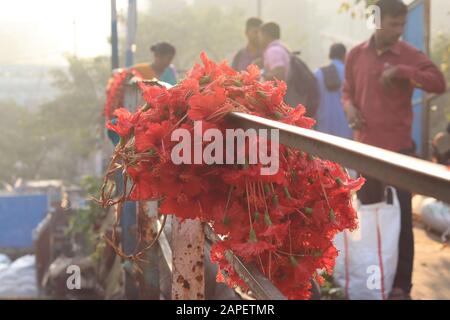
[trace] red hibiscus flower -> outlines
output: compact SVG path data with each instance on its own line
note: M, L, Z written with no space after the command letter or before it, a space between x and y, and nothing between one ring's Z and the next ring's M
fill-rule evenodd
M106 126L106 128L115 132L120 136L123 137L127 137L131 132L134 126L134 121L136 117L127 110L128 109L123 108L119 108L114 112L114 116L118 118L108 122Z
M163 139L169 135L170 135L171 123L167 121L163 121L162 123L151 123L147 125L141 124L136 125L135 132L135 145L137 152L144 152L154 147L156 152L157 147L161 144Z
M226 103L226 89L219 87L215 87L205 94L201 93L198 93L192 96L189 100L189 108L188 115L191 120L206 120L210 121L219 116L223 116L227 113L232 110L232 105Z

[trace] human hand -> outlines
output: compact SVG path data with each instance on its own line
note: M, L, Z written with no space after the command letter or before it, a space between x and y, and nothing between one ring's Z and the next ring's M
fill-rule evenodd
M345 109L345 110L349 124L350 129L358 130L364 127L366 123L366 122L359 109L357 109L354 105L350 104Z
M396 66L391 66L384 70L380 78L380 81L384 87L388 88L392 87L394 79L395 79L396 75L398 70Z

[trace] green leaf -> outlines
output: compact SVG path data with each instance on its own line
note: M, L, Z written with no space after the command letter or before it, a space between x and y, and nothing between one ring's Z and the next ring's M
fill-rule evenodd
M285 195L288 199L292 199L288 189L285 185L284 187L284 191Z
M270 194L271 193L270 188L268 184L264 184L264 191L266 195Z
M266 209L264 217L265 224L268 226L271 226L273 224L270 217L269 213Z
M251 230L250 228L249 237L249 242L254 243L258 242L258 241L255 230L252 228Z
M279 199L277 194L273 194L272 197L272 202L273 206L277 207L279 204Z
M331 208L330 209L329 213L330 221L334 222L336 217L335 214L334 210Z
M298 262L296 258L294 256L290 256L290 261L293 266L296 267L298 266Z

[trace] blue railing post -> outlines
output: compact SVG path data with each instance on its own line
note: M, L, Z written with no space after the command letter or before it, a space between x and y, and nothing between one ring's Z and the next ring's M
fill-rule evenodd
M128 201L124 203L121 219L121 226L122 232L121 236L122 242L122 248L125 254L131 254L135 253L137 244L137 224L136 226L137 207L135 202ZM139 299L139 293L136 279L131 261L126 261L124 265L125 273L125 295L127 299ZM138 93L137 89L132 86L127 85L125 88L124 101L124 107L131 111L135 111L137 107ZM123 192L123 176L120 174L119 192Z

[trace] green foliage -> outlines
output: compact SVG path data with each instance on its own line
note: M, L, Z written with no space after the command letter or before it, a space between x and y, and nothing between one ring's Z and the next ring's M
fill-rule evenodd
M103 122L101 115L104 98L105 85L110 74L109 67L109 58L101 57L90 59L79 59L72 57L67 57L69 64L68 72L56 69L53 73L54 83L60 90L60 95L53 100L42 105L35 111L6 102L0 103L0 107L3 112L0 118L0 126L2 130L0 137L0 149L2 153L0 160L0 181L11 183L18 177L29 179L61 179L75 183L82 174L86 174L80 166L92 153L95 149Z
M177 54L174 62L181 76L197 62L201 51L205 51L214 61L231 60L236 52L246 44L244 29L246 20L256 14L255 4L234 0L221 1L217 0L195 0L190 6L181 0L168 1L160 0L151 0L152 5L149 12L139 12L136 42L135 62L148 62L152 60L152 55L149 49L151 45L159 41L168 41L177 47ZM282 40L294 50L308 51L305 45L307 41L307 34L312 34L315 30L312 24L317 23L314 8L316 4L308 2L299 2L294 5L292 0L277 0L276 2L264 1L264 17L266 21L276 21L282 26ZM124 61L125 37L120 40L121 57L120 61ZM300 19L297 12L309 12ZM122 23L119 29L125 30L126 25Z
M35 127L34 114L24 107L17 106L14 102L6 102L0 102L0 108L3 114L0 118L0 148L1 152L0 161L0 182L13 183L15 178L22 176L32 176L40 168L43 156L42 147L45 142L45 138L41 136L39 130Z
M364 16L364 10L360 10L362 9L360 5L363 4L366 6L372 5L376 3L378 1L376 0L341 0L341 4L339 10L340 13L345 12L349 12L354 19L357 16Z
M144 62L151 61L152 57L149 50L150 45L159 41L168 41L177 47L177 55L174 62L179 70L188 71L198 59L201 51L205 51L212 59L219 61L227 58L231 59L233 53L245 44L244 29L246 18L242 10L234 8L228 10L218 6L199 5L183 6L180 10L165 11L163 15L159 14L157 10L153 10L149 13L140 13L138 20L138 31L136 41L137 48L136 57L136 62ZM125 39L121 40L121 49L125 48Z
M439 65L442 71L446 77L447 81L450 81L450 35L447 33L439 33L433 42L432 55L433 60Z
M321 300L344 300L346 299L345 294L341 288L335 285L333 278L333 277L325 273L321 275L323 277L325 281L323 285L321 287Z
M450 121L450 94L447 93L434 101L434 105L430 117L430 137L434 137L439 132L444 131ZM450 35L447 33L439 33L434 40L433 38L432 57L433 61L440 67L445 76L448 84L450 81Z
M76 210L70 217L69 221L68 234L75 238L81 236L88 253L89 254L93 253L96 249L96 247L100 240L98 230L101 221L105 215L105 210L92 200L89 200L87 207L82 209ZM102 180L98 178L90 176L87 176L82 179L81 184L85 197L97 196L101 187Z

